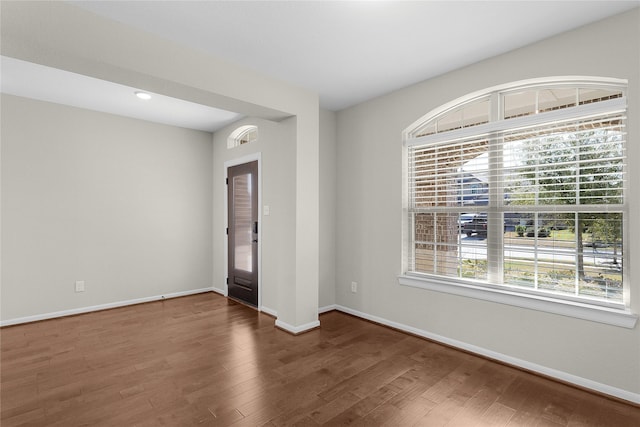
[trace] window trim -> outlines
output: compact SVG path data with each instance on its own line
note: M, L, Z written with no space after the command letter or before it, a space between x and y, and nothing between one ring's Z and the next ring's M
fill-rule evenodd
M460 129L418 137L410 137L405 140L407 147L417 145L432 144L460 140L473 136L488 136L495 132L503 132L509 130L524 128L552 121L556 122L569 121L579 118L586 117L603 113L625 112L627 103L626 97L623 97L596 103L587 104L565 109L541 113L539 114L507 119L502 119L472 127Z
M635 327L638 317L629 310L624 308L617 308L595 305L548 296L529 294L520 291L516 292L510 290L503 285L504 289L493 288L486 285L474 285L461 279L441 277L414 273L407 273L397 277L400 285L471 298L508 305L571 317L631 329Z
M464 105L478 100L484 98L493 93L506 93L535 87L541 89L570 85L597 88L596 87L617 85L624 86L628 85L628 80L615 78L586 76L552 76L540 78L530 79L503 84L484 89L465 95L446 103L430 111L408 126L403 132L403 142L413 138L411 134L430 120L439 118L454 109Z
M619 303L597 301L591 304L585 299L573 300L564 296L555 296L551 293L530 293L526 290L504 284L494 286L490 283L474 284L472 280L427 274L408 270L410 230L409 209L408 150L409 146L449 141L475 135L527 126L551 119L568 120L578 116L582 117L586 114L597 114L603 110L610 111L615 108L625 111L627 107L626 96L616 99L533 115L506 119L500 118L481 125L418 137L412 136L429 122L434 121L455 109L488 96L496 97L511 92L529 88L540 89L571 85L577 87L606 87L619 86L623 88L628 84L627 80L612 78L566 76L532 79L495 86L463 96L432 110L409 126L403 132L403 166L402 201L403 205L402 236L402 274L398 276L399 285L407 286L499 303L556 314L627 328L634 328L639 317L629 310L628 282L629 272L626 262L624 268L624 273L626 285L623 291L623 301ZM629 233L629 229L625 228L625 238ZM624 189L626 194L628 188L626 183Z
M244 125L237 128L231 133L227 139L227 148L229 149L237 147L245 144L241 142L243 137L250 133L255 132L256 134L255 139L249 140L244 143L249 143L254 142L258 140L258 127L255 125Z

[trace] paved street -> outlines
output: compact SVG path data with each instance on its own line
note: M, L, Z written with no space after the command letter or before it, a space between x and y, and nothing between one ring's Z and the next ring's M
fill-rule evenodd
M576 252L575 248L563 247L555 246L553 240L545 238L538 239L538 246L537 250L539 259L550 260L570 264L575 263ZM460 235L461 254L463 259L487 259L486 239L476 236L468 237L464 235ZM509 239L505 238L504 253L505 258L518 259L525 259L534 260L535 248L532 238L526 242L529 244L521 244L515 245L509 243L514 239ZM596 266L613 263L613 252L612 248L595 248L585 246L583 249L585 264ZM618 261L621 259L620 251L618 250Z

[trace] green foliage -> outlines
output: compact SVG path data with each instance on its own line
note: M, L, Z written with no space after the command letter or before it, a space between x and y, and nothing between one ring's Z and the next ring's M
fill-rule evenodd
M592 239L595 241L601 241L610 244L620 243L622 239L621 213L609 213L604 217L594 218L589 223L589 227L592 234Z
M462 261L460 269L460 276L464 278L470 278L475 279L479 278L486 277L487 269L487 261L485 260L466 259Z
M518 164L516 172L507 178L506 191L510 205L592 205L596 207L609 204L621 204L623 200L623 128L619 118L590 125L572 125L519 136L520 141L512 141L512 156ZM563 222L575 233L578 247L576 263L580 279L584 279L583 232L592 231L592 240L599 240L613 244L613 262L617 265L617 246L622 238L621 213L608 214L596 213L591 214L567 212L554 214L554 221ZM545 226L544 215L539 213L537 226Z
M569 128L544 132L540 134L524 135L520 143L513 143L511 156L520 164L517 172L508 178L507 193L510 197L510 205L530 205L534 203L544 205L585 205L618 204L622 203L623 175L623 144L618 122L603 123L602 128L587 129Z

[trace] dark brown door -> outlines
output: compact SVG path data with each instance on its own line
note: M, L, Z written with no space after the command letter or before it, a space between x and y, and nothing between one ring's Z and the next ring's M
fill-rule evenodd
M228 296L256 307L258 306L258 187L258 162L254 161L228 168L227 172L228 182L228 218L229 222L228 233Z

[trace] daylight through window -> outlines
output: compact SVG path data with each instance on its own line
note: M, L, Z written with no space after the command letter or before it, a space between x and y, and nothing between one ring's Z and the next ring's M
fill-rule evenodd
M231 133L227 140L227 148L231 148L235 147L251 142L257 141L258 137L258 130L257 126L251 125L245 125L238 128Z
M565 81L494 91L428 116L407 133L407 206L408 246L405 252L405 273L443 278L453 282L505 289L525 294L538 294L601 305L624 306L625 273L625 143L626 99L624 86L607 82L570 82Z

